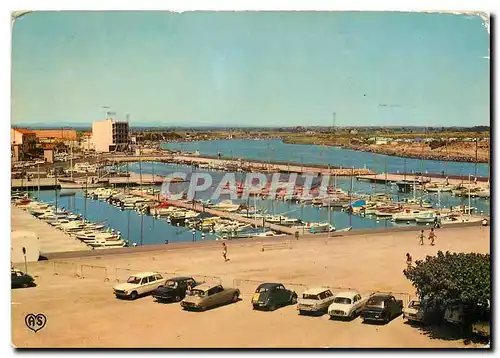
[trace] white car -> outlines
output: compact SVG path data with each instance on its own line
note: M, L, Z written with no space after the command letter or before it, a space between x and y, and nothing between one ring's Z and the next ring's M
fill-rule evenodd
M363 297L356 291L347 291L338 293L335 297L332 304L328 307L328 313L331 318L337 317L342 318L348 318L353 319L360 313L364 306L366 302L368 297Z
M307 290L302 293L302 296L298 298L297 305L297 309L299 314L307 313L323 313L328 310L328 308L334 300L334 296L329 288L313 288Z
M140 296L150 293L156 289L166 284L166 280L160 273L154 272L142 272L129 277L125 283L118 284L113 287L113 292L116 297L130 298L130 299L134 300Z
M424 313L423 308L419 300L412 300L408 305L408 307L403 309L403 319L405 319L409 321L418 322L423 322L424 318Z

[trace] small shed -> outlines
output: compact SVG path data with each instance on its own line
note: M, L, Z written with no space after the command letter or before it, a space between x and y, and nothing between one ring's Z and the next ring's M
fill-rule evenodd
M39 237L35 232L27 231L13 231L11 234L11 263L24 263L24 259L23 248L24 247L26 251L26 262L35 262L39 260L40 252L39 241Z
M46 163L54 163L54 149L55 145L53 143L49 143L47 144L43 144L44 159Z

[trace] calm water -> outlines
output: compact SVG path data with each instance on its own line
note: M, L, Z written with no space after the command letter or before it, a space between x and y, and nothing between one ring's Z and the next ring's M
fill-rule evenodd
M370 169L375 170L379 173L384 172L386 167L389 173L404 172L404 158L357 151L342 148L312 145L287 144L279 140L218 140L214 141L176 142L162 144L164 149L168 149L189 151L193 152L198 150L201 155L216 155L219 151L223 157L239 157L256 160L275 161L331 165L346 167L361 167L365 166ZM407 172L415 171L420 172L423 165L424 172L437 173L445 172L451 175L475 175L475 163L449 162L406 158L406 168ZM477 176L488 176L488 164L477 164Z
M86 200L80 191L74 196L62 197L58 198L58 205L77 213L85 214L85 200L87 206L86 213L87 218L92 221L101 221L106 220L106 224L110 227L121 232L123 238L130 238L130 242L141 243L141 219L142 217L142 244L161 244L167 239L171 242L187 242L192 241L193 236L190 229L183 227L173 227L164 220L158 219L148 216L140 216L134 211L121 211L115 207L103 201ZM281 214L311 222L328 222L328 209L309 206L303 206L287 202L267 200L255 200L250 197L249 204L254 205L272 214ZM390 227L395 225L389 221L385 220L378 221L374 218L365 218L355 215L350 215L338 210L330 211L331 222L338 230L351 226L355 229ZM188 166L147 162L143 162L140 166L145 178L153 173L166 175L175 172L181 172L192 173L192 168ZM360 193L386 192L392 194L395 199L414 196L412 194L399 194L396 187L377 184L375 189L369 182L352 180L353 192ZM455 198L448 193L441 193L441 206L468 204L468 199ZM490 213L490 201L482 199L471 199L471 204L487 215ZM40 199L46 202L54 203L55 199L54 191L41 191ZM345 190L349 190L351 186L351 179L339 179L336 184ZM222 177L225 173L216 171L205 171L211 173L214 178L213 190L218 184L217 179ZM210 198L212 191L208 190L196 196L199 199L206 199ZM436 193L424 197L437 205L438 197ZM129 170L139 172L139 163L129 164ZM212 240L216 236L206 233L206 240ZM201 232L196 232L196 241L201 240ZM240 179L244 173L238 173ZM36 191L32 194L36 197ZM228 198L223 196L221 200ZM235 202L244 203L241 200Z

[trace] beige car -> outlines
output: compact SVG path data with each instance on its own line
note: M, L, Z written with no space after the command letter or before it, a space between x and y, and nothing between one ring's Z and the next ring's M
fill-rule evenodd
M310 313L323 313L327 311L329 307L332 303L335 297L331 290L327 288L318 287L318 288L309 289L303 292L301 297L298 298L297 310L299 314Z
M202 311L212 307L238 301L241 292L237 289L231 288L224 289L222 285L215 283L205 283L193 288L190 292L186 292L186 297L181 302L182 308L188 310L190 309Z
M118 284L114 286L113 291L116 297L127 298L134 300L140 296L145 295L150 293L161 286L165 285L166 280L160 273L154 272L142 272L129 277L125 283Z

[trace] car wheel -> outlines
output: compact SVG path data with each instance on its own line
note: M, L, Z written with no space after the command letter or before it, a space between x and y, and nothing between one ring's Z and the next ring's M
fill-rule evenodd
M350 316L348 316L350 320L353 320L356 316L356 311L354 310L348 315Z
M28 283L24 283L20 286L23 288L28 288L29 286L29 284Z
M290 301L292 305L297 303L297 297L296 295L292 295L291 300L292 301Z
M178 295L174 297L174 301L177 302L179 302L181 300L180 295L179 297Z
M391 315L389 314L387 314L385 318L385 323L389 323L391 319Z
M135 291L133 291L130 296L131 299L134 300L138 298L138 293Z
M276 305L275 304L271 304L268 309L270 310L268 311L275 311L276 309Z
M238 293L236 293L233 295L232 302L237 302L239 297Z

